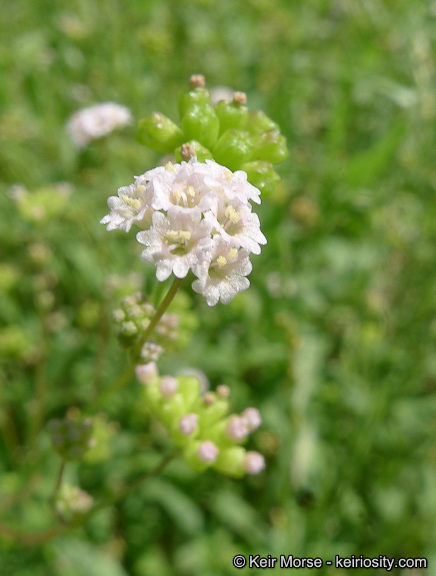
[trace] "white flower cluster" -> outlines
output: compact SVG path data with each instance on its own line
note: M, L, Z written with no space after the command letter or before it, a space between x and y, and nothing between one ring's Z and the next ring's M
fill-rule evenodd
M110 197L107 202L111 212L101 220L108 230L121 229L128 232L134 223L144 230L137 234L137 240L146 247L142 254L142 259L147 262L153 262L157 268L156 276L159 281L165 281L172 273L179 278L184 278L191 269L197 278L192 285L193 289L206 297L209 306L215 305L220 298L223 303L229 303L237 293L248 288L250 282L246 277L252 270L249 253L260 254L260 244L266 244L266 239L260 229L260 222L249 201L260 203L260 191L249 183L245 171L233 172L213 161L199 162L195 157L188 161L177 164L168 163L165 167L158 167L135 178L134 184L118 189L118 197Z
M67 129L74 143L81 148L86 146L90 141L100 138L109 134L116 129L125 127L131 123L132 117L130 110L126 107L112 102L107 102L85 108L73 114L67 124Z

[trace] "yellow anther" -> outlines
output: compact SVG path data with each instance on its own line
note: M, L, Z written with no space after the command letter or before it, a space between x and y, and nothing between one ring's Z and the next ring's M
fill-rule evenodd
M190 184L187 188L187 194L192 198L194 198L196 194L196 192L193 186L191 185Z
M226 258L224 256L220 255L217 259L217 263L219 267L220 268L224 267L228 262Z
M231 261L236 259L238 255L238 251L236 248L232 248L228 253L227 258Z
M179 233L179 237L180 241L189 241L191 238L191 232L189 231L180 230Z
M141 207L141 202L138 198L133 198L127 194L123 194L122 193L121 198L126 205L134 209L139 210Z
M175 168L173 163L169 162L165 165L165 169L173 173L175 173Z
M172 189L175 198L179 201L182 196L182 195L184 188L182 184L178 183L173 186L173 191Z
M146 189L145 185L139 184L136 186L136 191L138 194L142 194L145 193Z
M182 243L190 240L192 235L190 231L180 230L168 230L165 235L168 240L173 242Z
M168 230L165 234L166 238L173 241L177 241L178 240L179 232L175 230Z
M239 213L235 210L233 206L228 206L225 211L225 213L226 217L230 219L233 223L237 223L240 219Z

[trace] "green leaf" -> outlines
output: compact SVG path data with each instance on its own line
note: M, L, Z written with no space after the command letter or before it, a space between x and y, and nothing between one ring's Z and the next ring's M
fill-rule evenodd
M147 500L152 501L160 505L168 514L181 530L189 535L193 535L200 532L203 528L204 521L202 512L192 499L188 497L179 489L173 485L160 479L159 481L149 481L144 488Z
M129 576L122 567L108 552L104 552L97 547L80 540L71 538L66 538L55 542L51 546L51 550L54 554L56 559L54 563L58 576Z
M392 127L385 136L376 142L369 148L352 156L348 162L345 175L345 179L350 186L363 187L372 185L382 174L388 167L393 158L404 133L404 124L401 118Z

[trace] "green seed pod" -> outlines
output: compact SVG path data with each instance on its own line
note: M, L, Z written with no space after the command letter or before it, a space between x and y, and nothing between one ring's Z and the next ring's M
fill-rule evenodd
M252 134L258 134L265 131L274 130L279 130L279 126L271 119L261 110L257 110L250 113L246 129Z
M215 109L220 125L220 136L228 129L232 129L245 130L249 116L248 108L236 102L221 101L216 104Z
M250 137L250 144L254 147L250 156L250 160L261 160L268 161L274 164L280 163L286 159L289 154L287 149L285 137L281 135L279 130L270 130Z
M185 150L187 150L187 145L192 146L192 154L196 156L199 162L203 162L207 159L213 159L213 155L210 151L195 140L192 140L182 145L174 151L176 162L181 162L182 160L186 160L190 159L186 157Z
M213 150L214 158L218 163L227 167L233 171L239 169L241 165L249 160L254 150L253 144L250 141L250 136L248 132L239 130L235 130L228 130L220 137Z
M219 122L214 110L211 105L207 104L202 106L193 106L188 109L183 116L182 121L182 126L186 141L191 140L196 140L205 147L211 150L217 140L219 132Z
M148 410L152 413L158 410L161 404L162 399L162 395L160 389L160 380L155 380L151 383L143 385L143 396L145 400L145 405Z
M180 128L164 115L156 111L140 121L136 138L140 143L153 149L161 153L171 153L174 149L182 144L184 139Z
M183 396L185 408L186 412L190 411L196 400L198 400L200 393L200 384L199 380L195 377L191 376L178 376L180 394Z
M208 405L203 405L198 411L200 417L199 422L200 429L207 428L205 427L211 426L217 422L227 414L229 408L229 404L227 399L220 398L216 398L214 402Z
M240 478L245 475L245 471L243 467L246 451L243 447L237 446L225 449L221 449L217 459L213 466L217 471L236 478Z
M273 166L270 162L262 161L256 161L243 164L240 168L247 173L248 181L262 192L262 195L267 196L271 195L280 179L279 175L275 171Z
M211 106L211 99L209 91L203 87L199 87L197 88L181 92L179 96L178 103L178 107L180 118L182 119L188 111L193 107L199 106L197 107Z
M164 399L157 413L158 417L167 427L171 429L175 422L179 420L185 413L185 409L184 400L180 393L176 393L170 400Z

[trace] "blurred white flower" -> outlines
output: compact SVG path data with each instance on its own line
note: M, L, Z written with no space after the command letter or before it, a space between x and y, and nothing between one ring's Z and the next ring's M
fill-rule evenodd
M154 263L157 269L156 276L159 281L165 281L172 273L179 278L184 278L191 270L197 277L192 286L195 291L205 296L209 305L213 307L220 299L224 303L230 302L237 293L248 288L249 282L246 276L251 272L250 253L260 254L260 244L266 244L266 239L261 230L258 216L252 212L250 201L260 203L260 191L248 182L246 173L242 171L233 172L211 160L201 163L194 157L190 161L179 164L168 163L165 167L158 167L135 178L135 183L118 189L118 195L108 198L109 213L101 221L110 231L117 228L128 232L134 223L143 229L137 236L137 240L146 247L141 256L144 261Z
M116 129L125 127L131 123L132 117L130 110L126 107L112 102L108 102L82 109L72 115L67 124L67 129L74 143L81 148L86 146L90 141L100 138L109 134Z
M219 453L219 449L212 441L206 440L201 443L198 449L197 453L197 457L204 462L214 462L217 458Z
M250 474L257 474L262 471L265 467L265 460L263 456L259 453L254 451L250 451L246 453L244 461L243 466L246 472Z
M234 91L230 88L226 86L217 86L210 89L210 92L212 104L214 107L220 100L230 101L233 99L233 95Z

